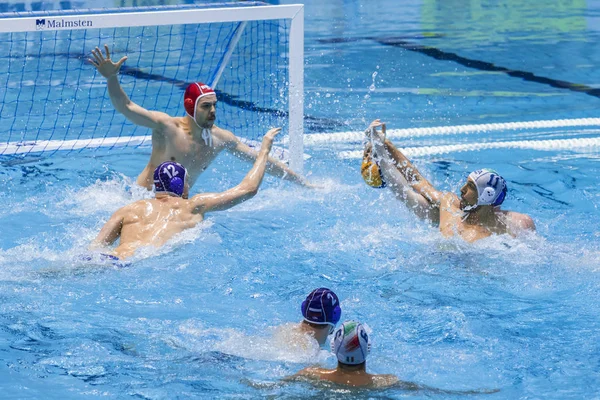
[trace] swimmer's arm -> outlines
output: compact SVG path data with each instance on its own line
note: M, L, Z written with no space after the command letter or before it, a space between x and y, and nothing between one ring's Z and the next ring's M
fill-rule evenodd
M111 75L107 80L108 90L111 101L116 110L125 116L128 120L134 124L156 130L162 125L160 123L171 117L164 113L155 111L151 111L144 108L131 101L120 85L118 75Z
M313 367L307 367L301 370L295 374L283 378L282 381L287 382L291 382L300 380L311 379L318 377L318 375L319 367Z
M124 218L120 210L115 212L111 218L107 221L95 239L90 246L92 249L107 246L113 244L119 237L121 233Z
M447 192L442 195L440 206L440 219L439 228L441 233L446 237L450 237L454 235L457 227L462 224L462 219L460 207L460 202L458 198L454 193Z
M105 45L105 56L97 46L92 52L93 59L87 59L91 64L96 67L99 73L107 79L108 92L112 103L116 110L125 116L131 122L137 125L153 129L159 128L160 124L168 115L163 113L147 110L131 101L120 85L118 74L122 64L126 61L127 57L125 56L115 63L111 60L109 47Z
M379 388L386 387L394 387L399 388L404 390L417 391L425 391L433 393L446 394L464 395L481 394L490 394L499 392L499 389L485 389L463 390L465 391L457 390L449 390L441 389L429 386L407 381L403 381L394 376L390 375L383 375L382 377L384 382L388 379L390 379L389 384L378 385Z
M435 224L439 223L439 207L432 206L428 200L412 188L398 169L393 161L386 152L382 150L384 152L376 154L383 154L379 158L379 164L384 180L397 199L401 201L417 216L422 219L426 219ZM369 150L366 147L365 153Z
M435 188L418 170L402 152L397 148L393 144L389 139L385 139L384 146L387 151L385 153L389 155L394 164L410 185L413 190L424 197L432 206L439 206L441 198L443 193Z
M282 162L268 155L266 172L271 175L286 180L305 186L311 186L304 178L293 171ZM257 152L242 142L233 133L226 131L221 132L224 141L225 141L227 150L237 157L246 161L253 162L256 158Z
M225 210L243 202L255 196L264 176L268 154L271 149L274 137L280 132L281 128L273 128L264 137L262 143L261 148L251 169L239 185L222 193L216 193L200 194L195 196L190 199L192 206L192 212L203 214L207 212Z
M395 168L399 172L414 191L428 202L431 207L438 207L441 199L442 193L435 188L428 180L424 178L418 170L402 152L394 146L392 142L385 137L386 131L386 125L378 120L374 120L366 131L367 135L373 135L373 142L375 150L382 159L383 167L388 170L386 174L393 175L391 168ZM381 131L377 131L376 127L381 127Z

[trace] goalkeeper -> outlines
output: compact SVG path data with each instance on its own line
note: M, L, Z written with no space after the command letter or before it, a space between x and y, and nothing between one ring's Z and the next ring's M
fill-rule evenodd
M109 47L105 45L105 55L97 46L92 52L93 57L88 60L107 81L109 96L116 110L134 124L152 129L152 152L148 163L137 179L138 184L151 190L153 183L153 174L156 167L164 161L173 161L187 166L190 187L221 151L227 150L236 156L253 163L257 154L250 147L243 143L232 133L215 125L217 97L213 89L202 83L193 83L188 86L184 95L184 107L187 115L183 117L173 117L161 112L147 110L131 101L120 85L118 75L120 68L127 58L123 57L116 63L111 60ZM291 170L283 163L269 156L267 167L267 173L306 186L310 186L305 179Z

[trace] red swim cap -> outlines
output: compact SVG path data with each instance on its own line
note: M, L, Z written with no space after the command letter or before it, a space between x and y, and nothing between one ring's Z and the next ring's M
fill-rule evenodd
M200 82L196 82L189 85L186 90L184 94L184 107L187 114L195 120L195 112L198 100L203 97L208 95L215 94L215 92L212 88L205 84Z

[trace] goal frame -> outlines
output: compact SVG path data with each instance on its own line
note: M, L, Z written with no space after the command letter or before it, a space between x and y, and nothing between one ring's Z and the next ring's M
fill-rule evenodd
M304 76L304 4L292 4L290 5L256 5L243 7L231 6L218 6L214 8L177 8L167 7L163 10L149 6L147 11L142 8L130 8L127 12L117 9L85 10L70 12L38 12L25 16L10 16L6 14L0 15L0 33L23 32L33 32L41 30L71 30L173 25L255 21L285 19L290 21L289 36L288 104L289 136L289 164L291 169L299 173L303 173L303 158ZM73 142L69 149L88 147L90 140L81 139ZM59 24L54 23L53 26L40 28L42 19L61 20ZM21 143L8 143L17 146L37 146L36 142ZM24 151L13 151L13 155ZM136 138L144 143L144 138Z

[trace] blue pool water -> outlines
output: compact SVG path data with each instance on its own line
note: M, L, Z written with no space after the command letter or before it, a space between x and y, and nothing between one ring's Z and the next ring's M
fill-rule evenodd
M0 175L0 389L3 398L148 398L458 398L460 390L497 389L497 393L471 396L477 398L597 398L600 392L600 237L599 151L596 147L553 150L495 149L444 153L414 158L417 165L440 189L457 191L470 170L488 165L506 176L510 193L504 207L532 215L539 232L517 239L498 235L471 245L443 238L436 230L415 219L388 191L370 189L359 178L359 160L339 158L340 152L360 150L360 143L346 142L307 148L306 172L324 189L308 190L268 177L256 198L226 212L210 215L206 222L172 240L164 249L141 251L130 268L119 269L77 261L112 212L132 201L151 196L133 184L149 155L149 148L60 154L47 158L3 159ZM306 114L335 122L331 127L308 126L311 134L362 130L373 118L384 118L391 128L401 128L597 117L598 33L599 2L512 2L472 1L469 6L448 2L383 0L376 2L306 0ZM398 374L399 378L450 392L409 392L398 389L370 392L279 383L280 379L314 363L334 367L334 359L326 350L298 353L278 342L275 327L300 320L300 303L311 289L329 286L340 296L344 319L358 319L370 325L374 345L367 364L370 372ZM398 145L411 147L490 142L600 137L598 126L577 128L508 130L400 139ZM248 165L224 153L198 181L192 192L224 190L240 182Z

